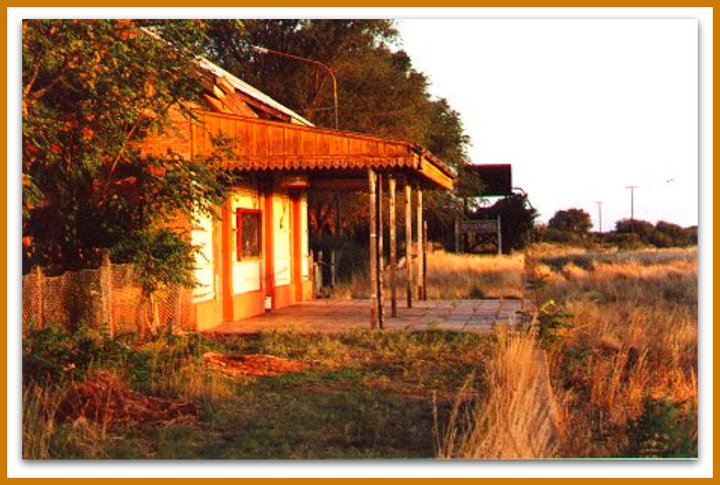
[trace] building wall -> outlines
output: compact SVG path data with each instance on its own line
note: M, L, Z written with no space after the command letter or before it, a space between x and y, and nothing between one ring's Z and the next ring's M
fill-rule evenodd
M251 180L235 189L229 200L229 209L226 213L223 223L228 231L224 255L226 265L229 269L228 280L225 285L228 290L228 299L225 303L224 319L233 321L263 313L265 292L263 282L266 269L262 251L259 257L239 259L237 242L238 236L237 211L242 209L262 212L264 197L258 189L256 180ZM261 247L265 232L261 231Z
M231 197L231 218L230 223L233 236L230 242L229 257L232 262L232 283L233 295L260 291L262 288L262 257L246 259L240 260L237 256L237 234L238 228L236 216L238 209L255 210L261 210L260 201L260 197L256 188L247 185L238 189Z
M191 242L198 247L195 275L199 285L193 290L188 320L197 330L207 330L224 321L233 321L263 313L265 309L266 297L270 297L272 309L278 309L313 297L310 276L307 210L307 199L304 191L289 191L282 188L281 175L258 172L251 179L235 188L228 201L218 210L220 218L196 215L189 228ZM170 116L174 126L165 133L150 135L140 147L144 154L162 156L172 152L185 158L193 156L192 131L199 129L185 119L177 108L171 108ZM256 210L261 213L261 255L256 258L237 258L237 209ZM261 190L258 180L264 178L265 182Z
M220 284L222 276L219 259L222 255L218 241L219 231L219 222L210 214L203 214L196 212L192 219L190 235L192 244L198 248L195 257L195 269L194 274L197 284L192 291L192 304L189 309L189 321L194 328L203 329L215 322L222 321L222 289Z
M204 219L194 226L191 232L193 243L200 246L196 276L200 284L194 291L195 296L194 303L198 330L207 330L224 321L234 321L264 313L268 296L272 309L279 309L311 298L310 268L307 255L309 246L308 239L307 200L305 194L291 193L282 189L276 184L264 193L258 189L257 181L253 180L235 188L222 212L221 220L214 223ZM238 258L238 229L237 216L238 210L259 211L262 222L261 239L261 255L256 258ZM209 265L213 267L215 279L211 281ZM209 247L219 248L213 253Z

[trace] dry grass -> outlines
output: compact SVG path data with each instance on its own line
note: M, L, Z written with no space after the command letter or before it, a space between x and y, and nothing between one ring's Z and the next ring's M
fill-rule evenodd
M429 299L449 299L512 298L521 298L523 292L522 271L524 264L524 257L521 253L500 256L490 255L476 255L448 253L444 251L432 251L427 258L427 282ZM369 282L367 274L356 274L348 283L340 284L333 292L333 298L369 298ZM406 283L406 275L404 266L397 271L399 294L403 294ZM386 286L390 275L386 270L385 280Z
M55 429L55 417L63 395L50 387L43 387L36 385L32 385L24 389L23 398L22 423L23 421L22 453L24 459L47 459L51 457L50 446L51 439Z
M565 347L554 352L551 365L556 384L573 409L571 428L578 430L565 445L562 454L566 456L617 456L632 453L631 444L634 437L627 434L629 424L641 418L648 399L666 400L690 415L696 426L697 378L697 264L693 261L672 261L651 265L635 262L616 264L597 264L592 271L566 267L562 278L553 282L550 295L559 299L573 316L575 327L568 335Z
M537 252L529 253L525 276L535 283L535 290L525 296L539 302L554 300L560 311L570 313L573 328L563 331L560 339L542 350L528 335L513 335L500 345L487 374L488 397L472 414L471 424L463 426L457 417L438 453L444 457L522 458L534 457L697 456L697 271L696 250L617 253L617 258L577 252L587 259L579 265L568 261L561 267L538 263ZM543 368L547 369L546 383L550 382L553 391L542 391ZM541 249L542 258L555 257L546 247Z
M537 348L534 337L527 333L511 333L499 332L500 340L493 358L488 365L485 380L487 388L487 398L474 406L470 413L470 426L460 425L459 403L456 404L450 419L451 423L438 451L439 458L490 459L535 459L555 456L559 444L561 419L549 379L543 352ZM468 429L464 434L462 428Z

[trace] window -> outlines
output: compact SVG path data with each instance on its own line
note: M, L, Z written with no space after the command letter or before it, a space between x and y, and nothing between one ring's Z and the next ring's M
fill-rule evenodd
M261 227L261 212L257 210L237 209L236 214L237 240L237 260L251 259L260 257Z

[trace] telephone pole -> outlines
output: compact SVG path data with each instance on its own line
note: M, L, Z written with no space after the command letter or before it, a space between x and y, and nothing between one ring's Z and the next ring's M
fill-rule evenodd
M599 231L601 234L602 232L602 207L603 201L595 201L596 205L597 203L598 211Z
M638 188L638 186L634 185L629 185L631 186L626 186L625 188L630 190L631 196L630 200L631 204L631 216L630 220L631 224L631 231L634 232L634 190Z
M626 186L625 188L630 190L631 192L631 221L634 221L634 190L638 188L638 186L634 185L629 185L631 186Z

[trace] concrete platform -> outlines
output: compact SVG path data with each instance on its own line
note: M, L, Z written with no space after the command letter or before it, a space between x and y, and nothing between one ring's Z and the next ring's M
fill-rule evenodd
M469 332L486 332L496 324L515 324L518 320L517 312L529 309L529 302L520 300L430 300L413 302L413 308L407 309L403 301L398 303L398 318L390 318L390 306L388 301L385 305L385 320L384 329L389 330L423 330L438 329ZM234 322L226 322L208 330L209 333L256 333L266 331L318 332L336 334L361 329L370 329L370 304L368 300L335 300L330 299L311 301Z

